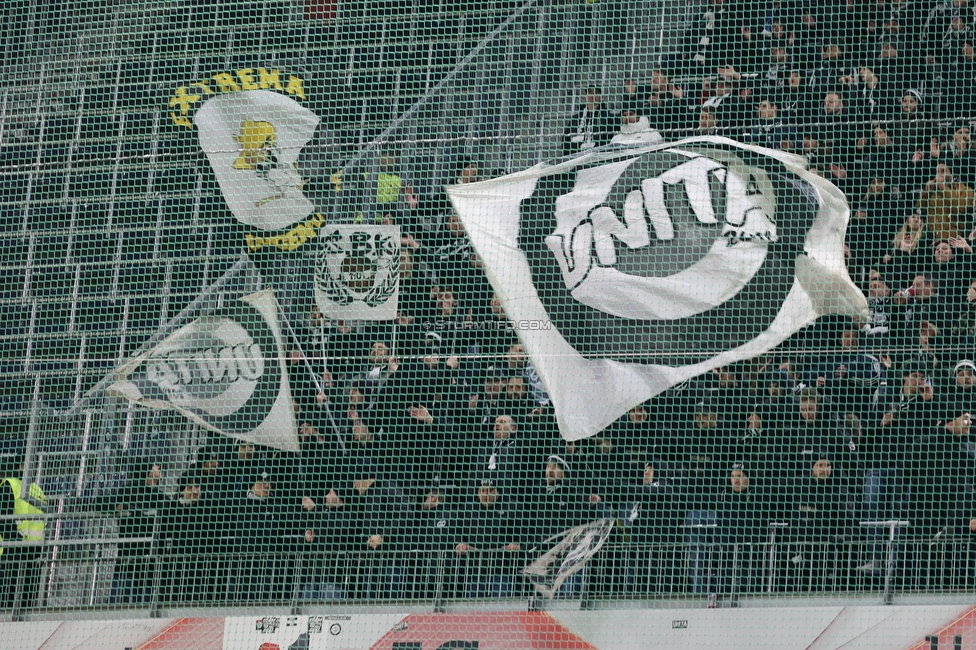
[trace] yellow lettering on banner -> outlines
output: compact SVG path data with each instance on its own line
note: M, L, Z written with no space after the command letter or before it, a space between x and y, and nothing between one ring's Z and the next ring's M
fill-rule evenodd
M284 89L283 88L280 78L279 72L276 68L269 71L264 68L258 68L258 83L261 89L265 89L272 87L280 91Z
M169 114L173 120L176 125L181 126L192 129L193 128L193 124L189 117L181 116L171 112Z
M296 226L287 233L270 237L257 237L250 234L245 234L245 241L250 251L256 252L266 245L285 251L294 251L311 239L317 237L317 230L324 222L324 217L318 213L310 219L303 223Z
M179 106L181 115L187 115L189 111L189 106L201 99L201 95L194 95L188 94L186 86L181 86L176 91L175 96L170 98L169 103L169 107L172 108Z
M214 95L215 93L209 86L209 85L205 80L201 80L194 83L193 85L199 87L207 95Z
M289 79L287 87L285 88L285 92L292 95L297 95L300 99L305 99L302 81L299 77L292 75Z
M237 75L240 80L242 89L246 91L259 89L259 84L255 82L254 73L253 69L247 68L249 69L236 70Z
M239 92L240 88L233 76L229 73L218 73L212 77L218 88L222 92Z
M214 87L209 80L199 80L188 85L190 89L199 89L200 94L191 94L187 86L179 87L169 101L169 107L174 109L179 108L178 112L171 112L170 116L177 125L192 129L194 125L188 116L194 104L200 101L204 95L210 96L222 93L239 92L260 89L274 89L302 99L306 99L302 78L294 75L289 76L287 87L283 87L279 69L257 68L256 77L254 68L237 69L234 73L224 72L215 74L211 77ZM337 190L341 191L341 179ZM256 241L267 241L257 237Z

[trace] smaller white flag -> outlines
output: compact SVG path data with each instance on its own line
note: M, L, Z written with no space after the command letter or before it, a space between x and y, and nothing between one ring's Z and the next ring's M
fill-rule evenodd
M106 394L118 395L147 408L178 411L198 425L219 434L288 451L300 451L277 314L277 304L272 290L268 289L244 297L209 315L198 318L172 333L149 351L131 360L116 371L116 382L106 389Z
M282 94L266 90L254 90L220 95L209 100L198 110L193 119L198 130L200 143L212 166L226 203L239 221L247 225L266 230L278 230L304 218L314 211L314 206L302 191L304 182L295 164L299 155L314 133L319 121L317 116L294 100Z
M320 247L317 253L314 284L316 302L322 314L331 319L344 320L393 320L396 316L398 305L400 270L400 229L396 226L331 225L320 229Z
M565 531L545 540L546 544L556 542L551 549L523 569L523 574L534 586L539 593L548 598L552 598L567 579L582 569L585 565L603 546L613 529L615 521L611 518L604 518Z

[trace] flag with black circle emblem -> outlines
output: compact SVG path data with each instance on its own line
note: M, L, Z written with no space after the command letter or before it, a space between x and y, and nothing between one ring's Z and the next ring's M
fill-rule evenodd
M825 313L867 316L867 301L848 276L844 262L844 238L849 209L843 194L829 182L806 170L805 158L715 137L701 137L656 146L604 148L488 181L448 187L449 195L496 292L551 397L562 435L570 441L594 435L633 407L673 385L707 371L766 352Z
M396 317L399 293L400 265L400 232L398 226L333 225L323 227L320 232L320 242L316 257L314 285L315 300L322 314L329 318L347 321L356 320L391 320Z
M119 396L147 408L178 411L207 431L287 451L300 451L292 398L286 369L277 312L278 306L272 290L267 289L230 302L224 307L200 317L171 333L145 353L134 358L116 370L114 383L106 389L106 394Z

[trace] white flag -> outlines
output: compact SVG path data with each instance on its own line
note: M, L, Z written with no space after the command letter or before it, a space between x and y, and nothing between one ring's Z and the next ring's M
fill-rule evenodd
M269 231L283 228L304 218L314 211L314 205L304 195L302 189L304 184L296 165L300 152L311 138L319 121L316 115L290 97L268 90L253 90L219 95L208 100L195 114L193 120L198 129L200 143L210 162L226 202L237 219L244 224Z
M710 370L766 352L824 313L867 315L867 301L848 276L844 262L844 238L849 209L843 194L829 182L807 171L804 158L716 137L700 137L662 145L595 150L559 164L541 164L509 176L447 188L451 199L494 288L551 397L562 434L568 441L594 435L634 407L673 385Z
M565 580L582 569L585 565L603 546L613 529L616 522L611 518L604 518L562 532L544 541L543 544L555 543L552 548L524 568L522 572L541 594L548 598L554 597Z
M172 333L147 352L131 360L116 371L116 381L105 393L118 395L145 407L178 411L200 426L220 434L288 451L300 451L277 314L277 304L272 290L268 289L244 297L209 315L198 318Z
M322 314L329 318L348 321L355 320L391 320L396 317L399 293L400 227L394 226L333 225L321 227L314 280L316 302Z

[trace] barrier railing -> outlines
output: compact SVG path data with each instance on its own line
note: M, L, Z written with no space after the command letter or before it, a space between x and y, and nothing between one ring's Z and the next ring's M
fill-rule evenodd
M235 607L258 604L297 607L310 602L412 602L439 609L447 602L463 599L532 599L534 591L520 573L531 558L527 552L485 551L459 555L453 551L361 552L283 552L176 554L157 547L152 537L7 544L0 561L0 608L16 620L35 612L69 609L139 608L151 611L198 605ZM780 595L839 595L857 592L875 594L886 604L891 604L896 594L971 591L976 587L976 539L896 540L893 532L887 541L842 542L774 541L735 543L690 542L653 544L607 544L578 575L566 582L556 598L580 600L583 606L595 601L701 597L721 606L736 606L740 597Z

